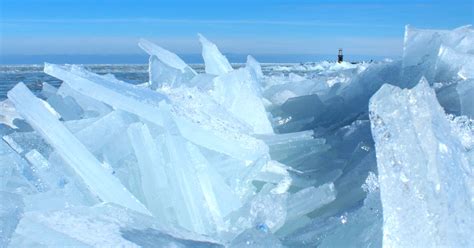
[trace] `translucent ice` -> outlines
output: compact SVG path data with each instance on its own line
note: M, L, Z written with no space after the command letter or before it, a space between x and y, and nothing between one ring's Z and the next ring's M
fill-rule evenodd
M164 86L173 87L188 83L197 73L175 54L156 45L146 40L141 39L138 45L150 55L149 68L149 80L152 88L156 89Z
M221 75L213 79L214 85L214 89L211 94L212 97L226 108L238 118L247 123L253 128L253 132L257 134L273 133L273 129L268 119L259 91L256 79L251 73L248 68L242 68Z
M440 73L436 67L439 55L443 61L450 58L454 58L450 62L454 68L460 68L465 59L461 58L465 56L470 57L469 54L473 54L474 44L474 31L471 26L465 26L457 28L453 30L434 30L418 29L411 26L407 25L405 29L405 34L403 54L403 83L413 87L413 82L420 80L421 76L425 76L430 82L436 79L435 75ZM451 53L451 49L456 52L461 53L455 58L445 53ZM447 76L442 74L439 76Z
M233 70L232 66L230 64L225 56L221 54L221 53L215 44L206 39L202 34L198 34L199 40L202 46L202 54L205 64L205 69L206 73L216 75L220 75L225 74Z
M0 246L24 247L39 246L214 247L344 247L473 246L474 164L474 122L472 62L474 38L471 26L450 30L422 30L407 26L402 60L350 63L319 62L295 64L260 64L250 55L245 64L231 64L213 43L200 35L205 65L188 65L175 54L143 39L138 45L149 54L148 81L142 77L144 67L135 65L61 65L45 64L44 72L63 81L57 89L45 82L41 90L34 88L37 98L21 82L8 93L8 99L0 104ZM424 74L431 80L429 85L424 81L411 90L400 90L413 86ZM106 74L110 68L120 68L119 75ZM117 78L131 79L130 84Z
M422 79L418 85L409 91L385 84L371 99L370 106L370 115L372 131L376 146L378 171L384 219L383 244L388 247L397 246L405 247L410 246L440 246L465 247L472 246L474 241L471 235L474 229L474 211L471 184L472 176L464 148L453 132L447 120L443 110L437 101L434 91L430 88L426 80Z
M149 213L147 209L129 192L128 192L118 180L104 170L99 162L54 116L44 107L40 100L33 95L26 87L25 85L20 83L13 89L8 94L9 99L13 102L17 110L48 142L74 170L82 179L92 192L98 196L102 201L116 203L143 213Z

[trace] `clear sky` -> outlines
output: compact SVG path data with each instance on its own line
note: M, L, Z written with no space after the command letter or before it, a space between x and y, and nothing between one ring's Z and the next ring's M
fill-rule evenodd
M357 55L396 57L401 55L404 29L406 23L422 28L432 28L449 29L474 22L474 0L420 1L416 0L388 1L349 1L345 0L321 1L270 1L250 0L236 1L185 1L105 0L0 0L1 37L0 52L2 56L21 55L84 55L91 54L108 55L143 54L136 44L139 37L147 38L179 54L198 54L200 49L196 34L201 33L214 42L226 53L245 54L274 54L278 55L301 54L335 54L340 46L344 48L346 53Z

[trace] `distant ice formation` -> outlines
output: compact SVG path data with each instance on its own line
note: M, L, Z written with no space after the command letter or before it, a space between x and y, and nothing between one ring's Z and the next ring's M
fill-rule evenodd
M8 98L0 104L0 246L23 247L50 246L141 247L474 247L474 36L474 30L469 26L448 30L424 30L406 26L403 60L353 64L324 62L295 65L261 65L249 55L246 64L235 68L211 41L199 34L205 67L201 74L175 54L147 40L140 40L139 45L149 56L149 81L139 85L123 82L110 75L95 74L80 66L45 64L44 72L63 81L59 89L43 82L42 91L35 95L21 82L8 92Z

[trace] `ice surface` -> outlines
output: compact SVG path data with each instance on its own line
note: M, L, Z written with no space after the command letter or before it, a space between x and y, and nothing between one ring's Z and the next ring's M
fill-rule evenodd
M418 85L410 90L402 90L393 86L385 85L372 97L370 106L372 129L376 146L380 188L384 217L384 233L383 242L384 246L438 246L465 247L472 246L474 241L471 234L474 229L474 215L472 189L470 183L473 179L464 148L453 132L442 108L438 103L434 92L429 86L426 80L422 79Z
M138 45L149 54L148 81L129 73L138 67L129 65L106 66L121 74L116 77L100 68L97 74L86 69L103 67L44 64L46 73L63 81L57 88L44 81L42 90L32 88L38 99L21 83L11 90L0 109L0 246L22 247L53 246L200 247L414 247L424 246L473 247L474 167L474 135L473 32L470 26L449 30L424 30L407 26L402 59L355 63L318 62L295 64L260 64L250 55L245 64L231 65L215 45L199 34L205 65L188 65L174 53L143 39ZM412 89L400 89L413 87L424 75L427 79ZM140 65L139 73L147 73Z

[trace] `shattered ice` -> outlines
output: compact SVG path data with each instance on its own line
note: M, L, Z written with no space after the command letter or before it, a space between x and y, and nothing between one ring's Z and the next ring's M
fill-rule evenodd
M41 92L33 92L20 81L0 104L0 246L23 247L50 246L140 247L474 247L474 63L474 30L469 26L448 30L426 30L406 26L403 59L367 63L327 62L296 64L261 64L250 55L245 64L234 66L216 45L202 35L198 35L205 64L202 69L186 64L178 55L142 38L138 44L150 57L148 63L148 81L135 85L120 80L110 74L97 74L81 66L45 64L44 72L62 81L58 89L43 81Z

